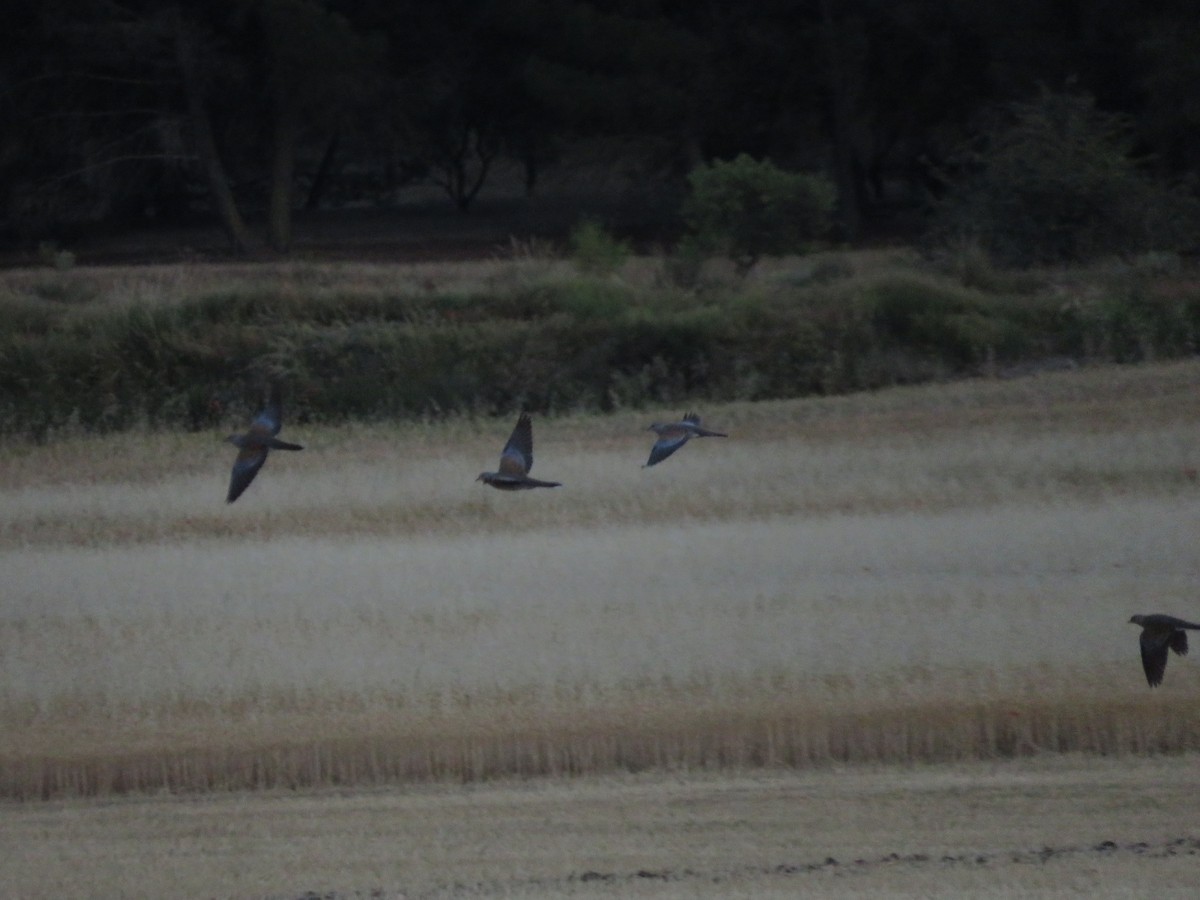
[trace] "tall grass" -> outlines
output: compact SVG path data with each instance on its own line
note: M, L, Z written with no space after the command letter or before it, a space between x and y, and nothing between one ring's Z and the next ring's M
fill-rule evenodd
M779 261L751 280L725 280L712 272L685 289L662 278L662 261L628 260L617 277L579 276L564 262L548 260L540 267L525 259L437 267L286 264L257 271L239 267L0 273L0 314L8 326L0 336L0 430L44 439L59 433L108 432L143 426L199 430L244 417L266 380L284 381L293 413L310 421L382 420L507 413L521 408L558 413L644 407L662 402L757 400L835 393L972 374L997 374L1054 360L1126 362L1180 357L1195 352L1200 326L1200 290L1186 271L1139 270L1025 273L1022 278L980 280L896 254Z
M1078 751L1109 754L1173 752L1200 748L1193 660L1173 658L1161 690L1145 687L1130 613L1160 610L1191 617L1195 608L1200 366L1193 363L900 390L829 400L714 406L701 411L732 437L688 446L655 469L640 469L650 445L642 415L537 420L535 473L565 482L560 491L510 497L473 484L474 473L492 466L511 423L459 420L422 426L292 430L307 451L273 458L234 508L221 504L230 458L215 436L127 435L0 451L0 793L25 798L138 790L209 790L696 767L805 766L840 761L919 761Z

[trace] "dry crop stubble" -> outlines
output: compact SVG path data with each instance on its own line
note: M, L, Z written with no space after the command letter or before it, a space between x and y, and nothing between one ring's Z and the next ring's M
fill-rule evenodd
M232 896L527 897L965 897L1143 897L1149 884L1155 897L1192 897L1197 851L1194 803L1200 769L1195 755L1115 759L1074 756L930 766L828 766L802 771L656 773L563 780L504 781L466 786L425 785L383 790L277 792L117 798L102 803L73 801L7 805L1 810L6 853L0 860L7 891L29 900L70 896Z
M218 293L236 296L262 290L284 296L298 291L315 298L329 293L341 297L366 296L401 296L431 292L448 293L483 290L498 283L509 283L531 275L540 277L572 271L569 262L558 260L517 261L496 259L443 262L384 263L350 262L297 262L215 265L210 263L124 266L81 266L72 270L50 272L41 268L6 270L0 278L0 289L19 295L37 295L39 287L52 286L58 294L87 297L90 301L74 312L81 317L116 307L124 307L146 302L154 305L177 304Z
M1200 675L1181 660L1153 696L1142 684L1128 614L1151 607L1185 613L1197 603L1199 511L1195 481L1198 365L1063 374L1027 383L951 385L839 400L714 407L705 417L735 436L690 447L662 466L644 471L646 414L537 422L535 474L566 482L547 496L493 496L470 481L494 461L506 423L296 432L310 450L269 462L247 503L226 511L220 504L228 460L218 444L151 434L108 439L102 476L88 477L88 453L57 449L62 483L48 484L22 461L5 470L0 559L0 760L9 797L147 789L201 789L595 772L653 766L803 765L838 760L912 761L1074 750L1114 753L1196 749L1200 730L1191 700ZM182 439L183 474L141 484L137 457ZM131 468L122 475L110 458L128 448Z

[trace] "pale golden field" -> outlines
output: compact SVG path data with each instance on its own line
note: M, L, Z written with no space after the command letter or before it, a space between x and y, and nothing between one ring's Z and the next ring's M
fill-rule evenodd
M96 856L141 850L117 820L178 819L180 833L154 851L228 879L175 894L296 896L306 890L450 890L463 877L500 894L698 895L704 878L733 879L730 890L703 896L779 896L842 884L842 896L959 891L1006 895L1004 883L1047 895L1023 876L1058 864L1003 864L1023 875L999 885L966 863L880 862L888 854L1012 854L1097 840L1167 842L1197 833L1193 809L1200 746L1200 662L1176 656L1152 692L1141 673L1131 613L1165 612L1200 619L1200 362L1076 371L1010 381L976 381L870 395L713 407L699 411L731 437L696 441L654 469L643 468L653 419L683 410L535 421L535 474L565 487L508 496L472 481L494 466L512 421L453 421L429 426L306 428L289 422L281 436L308 446L302 454L274 454L243 499L223 504L232 450L218 436L151 433L0 449L0 814L4 837L27 849L1 871L23 896L164 894L137 881L55 894L40 852L60 861L58 879ZM679 832L639 857L638 828L621 815L564 826L571 850L479 838L480 869L470 870L472 799L495 795L498 807L562 790L562 809L592 807L592 795L648 792L643 800ZM272 809L323 842L325 816L352 815L359 806L434 830L400 842L354 879L276 845ZM762 793L765 821L751 809L712 831L723 855L691 861L692 790L719 808L732 792ZM985 839L962 833L943 816L959 799L1039 812ZM1078 888L1131 886L1148 858L1132 850L1096 854ZM853 855L874 862L862 880L787 879L769 868ZM430 781L578 775L563 785L415 786ZM268 794L89 801L127 792L222 792L257 787ZM903 784L954 783L927 814ZM330 828L330 847L376 832L372 819ZM824 845L814 795L846 814ZM422 842L462 857L444 882ZM636 877L638 869L708 874L697 880ZM589 870L629 879L561 880ZM1103 807L1083 819L1080 796Z

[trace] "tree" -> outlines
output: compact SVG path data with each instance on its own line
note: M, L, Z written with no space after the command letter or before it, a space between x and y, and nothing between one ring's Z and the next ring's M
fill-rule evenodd
M315 0L251 0L250 9L263 47L261 79L270 126L268 228L270 241L275 250L286 251L291 241L291 214L296 142L302 126L327 134L338 129L350 107L359 102L381 56L379 43L356 32L348 20Z
M177 7L170 7L166 16L174 36L175 56L185 98L192 143L204 174L214 212L222 223L234 252L248 251L255 242L252 234L240 212L216 141L208 107L209 93L207 73L210 69L201 58L201 42L196 26L185 19Z
M433 173L432 180L444 190L460 211L466 212L486 181L493 163L502 147L502 130L495 112L487 103L478 102L471 84L474 77L473 66L467 66L465 71L449 64L428 69L416 81L419 87L409 92L413 99L403 114L410 152L425 161Z
M1043 2L1035 0L850 0L681 3L677 0L350 0L11 0L0 40L0 225L30 233L171 211L185 215L202 195L237 249L261 240L249 226L265 213L267 243L282 251L289 246L295 192L311 179L306 206L318 201L339 172L355 174L360 199L382 200L399 181L388 173L398 168L439 182L460 208L468 208L504 154L524 164L528 192L538 184L539 170L567 143L617 135L642 155L611 162L652 170L670 196L682 192L686 173L698 162L747 154L795 170L826 168L837 187L841 234L851 240L869 227L874 213L917 202L919 179L946 162L949 149L974 128L979 109L1028 97L1040 85L1075 84L1103 109L1129 116L1140 154L1153 156L1159 171L1178 178L1197 171L1197 50L1200 40L1192 4L1182 0Z
M346 120L364 94L369 96L378 43L355 32L348 21L317 0L221 0L203 5L160 4L147 0L93 5L80 0L53 0L26 10L23 49L8 58L10 114L22 123L23 166L1 167L11 216L24 197L57 198L74 212L47 210L47 218L62 220L87 208L87 218L106 219L115 203L150 205L164 173L173 173L181 183L188 168L199 169L211 206L237 252L257 243L238 206L247 200L243 184L266 172L269 242L279 251L288 248L297 140L305 130L318 134L323 144Z
M689 175L692 191L684 207L684 218L695 239L703 247L717 249L734 260L740 274L745 274L763 254L795 252L828 230L836 196L834 186L823 176L781 170L768 161L757 161L743 154L731 161L698 166Z
M387 87L375 127L381 141L388 147L389 167L422 174L443 188L460 210L467 210L487 179L492 164L503 146L503 110L512 92L512 66L499 63L497 55L508 51L503 42L490 38L491 7L471 0L448 0L435 6L414 1L376 6L372 22L386 41Z
M824 46L833 148L833 165L839 198L838 213L844 236L849 240L857 239L861 231L862 198L855 170L855 150L853 138L854 111L857 91L855 73L859 68L850 60L852 40L847 34L847 26L835 20L832 0L821 0L823 42Z
M951 180L951 190L940 209L935 235L944 238L972 237L1003 262L1022 264L1085 260L1109 254L1123 254L1152 249L1182 249L1196 220L1196 202L1149 179L1132 155L1134 132L1130 118L1097 109L1089 94L1043 90L1034 100L1005 105L996 111L977 139L962 150L958 162L961 174Z
M0 115L4 116L0 152L0 196L3 218L25 234L61 234L103 220L118 220L137 214L179 192L182 171L190 159L178 139L180 119L173 105L177 82L168 34L158 19L122 6L89 4L80 0L19 1L7 12L0 47Z
M1140 119L1138 133L1147 145L1156 149L1158 165L1167 172L1200 174L1200 149L1195 138L1200 132L1200 22L1163 18L1149 24L1136 48L1143 67L1138 83L1145 93L1146 109Z

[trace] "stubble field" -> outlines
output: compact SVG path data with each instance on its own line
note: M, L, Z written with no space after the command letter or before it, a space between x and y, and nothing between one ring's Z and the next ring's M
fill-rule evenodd
M1192 659L1172 658L1163 688L1150 692L1140 670L1132 612L1161 611L1197 619L1200 576L1200 364L1194 362L943 385L846 398L721 406L699 410L730 438L694 442L657 468L641 469L651 443L646 412L535 421L536 476L565 482L559 490L500 495L471 480L494 465L512 422L459 420L426 426L307 428L288 422L282 436L308 446L302 454L276 454L236 506L222 504L232 451L217 436L144 433L0 451L0 789L9 836L81 863L102 841L70 843L68 832L131 808L185 818L203 807L253 823L298 790L319 834L324 813L386 797L401 817L428 817L463 858L444 883L415 862L379 864L360 879L301 883L302 854L288 864L270 841L214 894L294 895L304 890L448 890L475 871L478 890L516 896L573 891L661 890L696 896L696 881L633 876L693 869L766 890L801 890L769 866L824 863L814 823L784 816L780 827L801 843L757 852L789 793L829 792L830 808L864 810L837 818L835 846L868 862L898 855L1015 854L1083 846L1102 830L1118 850L1088 850L1099 873L1116 860L1168 859L1195 851L1196 818L1174 797L1194 795L1200 673ZM517 805L531 792L564 790L568 806L595 807L590 793L632 792L650 809L674 808L685 833L692 801L655 794L675 788L719 799L749 778L765 804L715 828L721 859L587 862L578 850L522 852L520 829L489 851L542 862L471 866L451 810L482 790ZM993 801L1014 811L1045 777L1044 807L1025 824L981 839L957 833L944 811ZM232 831L187 830L176 850L228 863ZM892 886L960 885L970 867L910 859L900 870L935 874ZM909 778L934 784L959 772L963 783L927 811L899 785ZM1115 781L1124 786L1083 824L1075 801ZM567 775L576 779L538 789L480 780ZM1170 823L1151 828L1133 815L1142 796ZM624 832L617 812L579 838ZM154 799L96 802L130 792L160 792ZM887 794L898 819L868 813ZM555 882L592 868L604 878ZM1120 886L1108 873L1085 883ZM261 795L210 796L252 787Z

